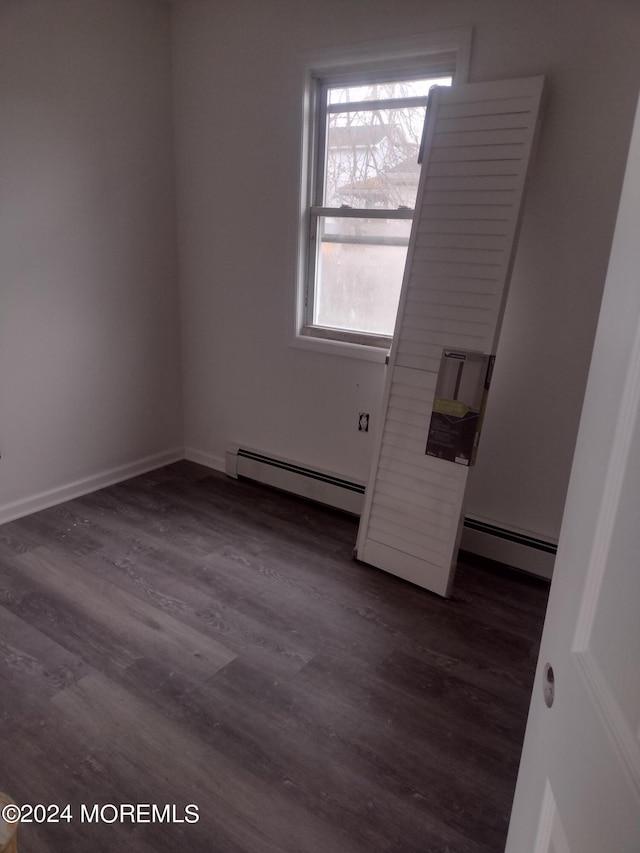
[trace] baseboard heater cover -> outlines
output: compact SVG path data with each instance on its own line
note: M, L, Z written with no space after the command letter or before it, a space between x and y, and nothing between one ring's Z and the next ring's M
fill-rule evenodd
M310 468L297 462L242 446L235 445L227 450L225 458L225 471L231 478L245 477L357 515L361 514L364 502L365 483L348 480L330 472ZM545 578L551 578L557 547L555 543L504 528L466 515L464 522L461 546L463 550L495 560Z
M357 515L361 513L364 499L365 483L344 479L333 473L316 469L312 469L294 461L270 455L245 447L233 446L225 454L225 471L231 477L246 477L284 490L303 497L320 502Z
M473 530L495 536L501 539L522 545L554 555L557 553L557 545L551 542L539 539L534 537L519 533L465 516L464 527Z
M467 516L465 516L461 544L461 549L508 565L547 579L551 579L558 545L551 541L542 539Z

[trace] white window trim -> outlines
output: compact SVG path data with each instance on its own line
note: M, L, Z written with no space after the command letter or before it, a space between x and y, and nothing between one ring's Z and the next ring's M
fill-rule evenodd
M311 116L313 109L314 79L327 73L352 73L362 68L379 70L399 64L424 63L425 55L449 52L456 52L456 66L453 83L468 82L472 35L472 28L458 28L451 30L330 48L321 52L310 52L301 54L304 84L298 218L298 237L294 329L291 345L299 348L336 355L358 358L381 363L386 360L387 350L380 346L313 336L302 332L306 321L305 300L308 265L308 213L313 193L309 165L315 155Z

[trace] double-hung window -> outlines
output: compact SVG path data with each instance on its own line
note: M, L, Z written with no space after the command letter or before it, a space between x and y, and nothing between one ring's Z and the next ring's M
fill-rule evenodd
M302 290L304 301L299 332L304 336L388 348L394 327L420 173L418 158L421 144L429 91L434 85L450 85L456 75L459 52L452 50L445 57L413 56L404 60L379 59L350 68L326 68L312 74L307 191Z

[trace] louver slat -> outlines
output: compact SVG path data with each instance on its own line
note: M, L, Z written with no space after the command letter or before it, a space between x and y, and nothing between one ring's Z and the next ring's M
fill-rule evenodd
M495 352L508 286L525 183L538 120L544 78L538 78L437 89L429 105L424 161L384 397L382 428L378 437L356 548L358 559L393 573L446 597L450 592L461 527L468 468L425 455L425 448L442 348L474 350L490 354Z

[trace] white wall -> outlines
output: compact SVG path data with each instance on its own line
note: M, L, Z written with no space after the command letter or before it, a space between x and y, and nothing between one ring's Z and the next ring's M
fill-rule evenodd
M4 0L0 6L0 405L0 520L15 515L164 458L182 444L171 86L169 7L150 0Z
M180 268L184 350L185 443L193 456L219 464L228 442L239 442L359 479L367 477L373 435L357 432L358 411L378 412L385 368L378 364L290 347L296 260L296 229L301 109L301 53L347 43L461 26L474 26L471 81L545 73L549 84L549 103L529 197L478 465L472 476L467 513L550 540L558 534L640 77L640 15L637 5L625 0L511 0L423 0L369 0L366 4L343 0L216 0L185 0L173 6L174 84L177 143Z

